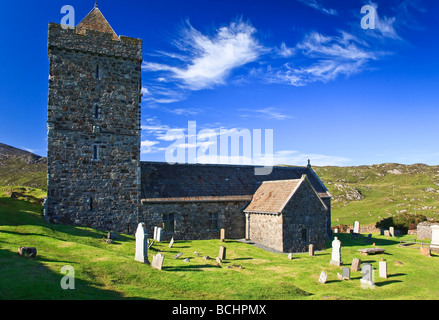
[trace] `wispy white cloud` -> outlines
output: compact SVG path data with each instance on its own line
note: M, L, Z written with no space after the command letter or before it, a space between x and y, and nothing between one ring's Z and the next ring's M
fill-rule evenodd
M285 43L286 42L282 42L279 48L275 48L275 52L280 56L286 58L290 57L294 55L296 51L295 48L287 47Z
M303 4L322 12L328 15L336 15L339 13L334 9L330 8L326 8L320 3L316 0L297 0Z
M291 116L285 114L280 112L277 108L271 107L266 107L268 108L256 109L238 109L238 111L242 111L246 112L245 114L241 114L240 116L245 118L249 117L254 116L266 119L281 120L285 120L291 118Z
M263 47L254 36L256 29L248 23L239 20L216 30L216 34L212 36L206 35L197 30L188 22L182 32L182 37L175 41L176 46L184 53L173 56L186 63L182 66L178 66L145 61L142 66L142 71L159 72L164 72L168 77L161 77L165 80L169 78L179 81L179 86L189 90L199 90L212 87L218 85L224 84L227 78L234 69L253 61L257 60L264 51ZM172 54L167 53L168 56Z
M336 79L340 75L348 76L362 71L366 69L369 62L376 59L388 53L370 49L367 42L350 33L341 30L337 35L324 35L315 31L307 34L302 41L297 44L295 48L297 53L306 60L299 65L294 60L276 68L272 67L262 71L255 70L254 73L259 76L264 75L266 81L272 83L283 83L295 86L303 86L310 83L319 81L324 82Z

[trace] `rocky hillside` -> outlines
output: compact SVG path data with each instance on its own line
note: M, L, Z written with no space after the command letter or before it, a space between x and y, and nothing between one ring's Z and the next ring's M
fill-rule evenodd
M384 218L402 213L422 215L435 220L439 219L439 166L430 166L423 164L406 165L390 163L376 165L349 167L312 167L333 195L332 208L332 225L343 224L352 225L355 219L364 224L372 224Z
M47 158L39 156L30 152L26 151L1 143L0 144L0 186L8 186L17 185L38 188L45 190L47 186Z

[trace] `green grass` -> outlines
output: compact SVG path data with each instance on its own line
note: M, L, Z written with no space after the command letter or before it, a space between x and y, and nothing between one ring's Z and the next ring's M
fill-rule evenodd
M149 253L149 259L158 252L165 255L163 270L158 270L134 260L135 240L133 236L121 234L121 238L110 244L103 242L106 232L83 227L48 224L41 218L42 206L23 200L7 198L5 192L0 190L0 299L130 299L193 300L208 299L227 300L326 299L439 299L439 254L433 253L431 258L420 255L418 250L398 247L399 241L414 238L410 236L391 238L373 234L373 243L387 251L384 255L362 256L356 250L370 246L363 237L353 241L348 234L338 234L342 244L342 260L345 266L350 266L353 258L357 257L377 269L379 260L383 257L388 263L388 279L378 278L378 271L375 271L375 289L362 289L360 284L361 272L351 272L351 280L339 281L336 274L342 272L342 268L330 265L331 249L319 252L313 257L303 254L295 254L293 260L288 260L287 255L269 252L231 239L223 243L218 240L176 241L172 248L168 248L168 242L154 244ZM75 290L63 290L59 284L63 276L60 271L63 265L71 265L75 271ZM215 258L218 254L220 244L227 246L227 257L219 268L214 259L207 261L195 255L194 251ZM37 257L33 259L19 256L17 251L20 246L36 246L38 251ZM329 275L326 285L317 282L322 269ZM180 251L184 255L178 259L171 258ZM191 258L189 264L181 260L187 257ZM395 266L395 260L401 261L403 265ZM31 193L38 194L37 190L27 190Z

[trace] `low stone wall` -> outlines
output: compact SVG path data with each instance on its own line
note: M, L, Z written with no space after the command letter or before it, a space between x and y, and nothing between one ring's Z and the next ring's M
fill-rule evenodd
M432 238L431 224L432 225L438 225L438 223L433 223L431 222L426 221L419 223L417 226L417 238L420 239L427 239L431 240Z

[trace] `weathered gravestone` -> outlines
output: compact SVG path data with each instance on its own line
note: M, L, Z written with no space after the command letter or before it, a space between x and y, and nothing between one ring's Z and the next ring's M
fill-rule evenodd
M147 250L148 246L147 242L148 238L146 232L144 223L139 223L136 232L135 236L136 240L136 245L135 260L144 263L149 263L148 259Z
M343 280L349 280L350 278L350 269L347 267L343 267L342 272L342 276Z
M218 257L222 260L226 259L226 247L224 246L220 246L219 253Z
M165 256L159 253L153 256L152 267L153 267L159 270L162 270L163 263L164 257Z
M158 227L156 225L154 228L153 240L156 240L157 238L157 231Z
M288 259L291 260L293 259L293 253L289 253L288 255Z
M362 266L362 271L361 269L362 275L362 279L361 277L360 282L363 288L373 288L374 286L373 268L371 264L365 263Z
M387 278L387 262L385 261L379 261L379 277L383 278Z
M359 221L355 221L354 224L353 233L355 234L359 234L360 232L360 225Z
M384 230L384 236L385 236L389 237L390 235L390 231L388 230Z
M158 240L156 241L161 242L163 229L160 227L158 227L157 230L156 239L154 240Z
M220 232L220 241L223 242L225 241L225 229L221 229Z
M393 226L391 227L389 227L389 235L392 237L396 236L395 235L395 230Z
M341 257L341 244L340 239L339 241L337 237L334 237L334 239L332 243L332 257L330 263L331 264L336 266L340 266L342 264Z
M428 257L431 257L431 252L430 248L425 247L421 247L420 250L420 254Z
M181 253L176 254L173 258L173 259L177 259L183 255L183 253L179 252Z
M174 238L172 237L168 246L169 248L173 248L172 247L174 243Z
M319 283L323 283L322 284L326 283L327 279L327 274L323 271L322 271L319 278Z
M314 256L314 245L313 244L309 244L309 256Z
M361 260L357 258L354 258L352 262L351 269L351 271L357 272L355 271L360 271L360 268Z

